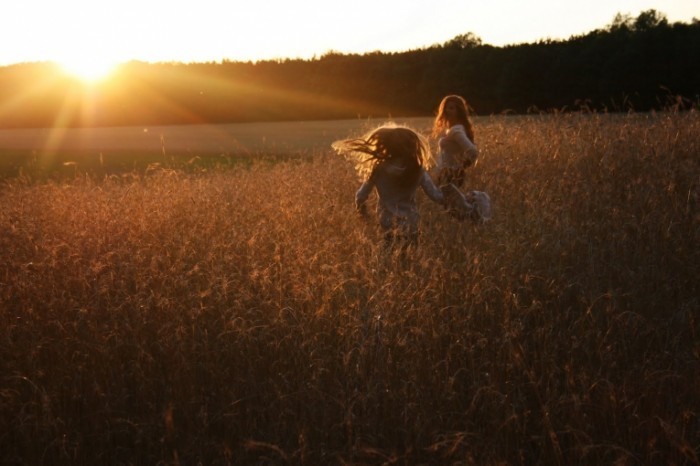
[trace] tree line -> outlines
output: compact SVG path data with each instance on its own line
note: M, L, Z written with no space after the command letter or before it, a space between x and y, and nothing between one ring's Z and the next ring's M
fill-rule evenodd
M111 78L98 85L87 86L61 72L56 65L47 62L18 64L0 68L0 127L101 126L208 123L433 115L441 97L453 93L464 95L477 115L575 110L608 111L643 111L670 106L697 107L700 98L700 23L696 18L690 23L669 23L664 14L649 9L635 18L619 13L608 26L565 40L550 40L499 47L485 44L472 33L462 34L442 44L398 53L343 54L331 51L318 58L273 60L255 62L159 63L130 62L121 66Z

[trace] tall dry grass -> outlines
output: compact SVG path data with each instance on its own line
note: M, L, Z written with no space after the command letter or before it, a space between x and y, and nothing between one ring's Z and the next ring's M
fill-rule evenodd
M700 451L700 344L698 338L700 245L700 116L693 112L618 116L593 114L492 118L476 127L481 160L468 176L469 187L488 191L494 202L495 219L482 227L453 223L440 208L420 196L422 244L405 259L384 250L374 224L358 221L351 204L357 181L348 163L326 151L301 160L192 173L165 170L95 180L79 176L67 182L29 183L21 179L6 182L0 190L0 342L0 461L4 464L554 464L699 464Z

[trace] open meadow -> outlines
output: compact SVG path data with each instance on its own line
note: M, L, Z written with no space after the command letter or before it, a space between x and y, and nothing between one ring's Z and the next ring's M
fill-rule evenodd
M320 151L327 151L334 140L361 134L378 121L368 119L248 123L209 125L188 125L79 128L40 128L0 129L0 178L27 176L33 179L61 178L80 172L99 178L110 175L166 166L185 170L243 163L247 164L253 160L306 157ZM432 122L431 118L400 118L393 121L427 132Z
M234 149L213 150L228 163L196 163L197 151L175 157L170 145L176 134L160 137L147 148L122 146L121 158L141 152L153 159L110 166L108 149L89 166L44 143L26 163L28 145L5 146L8 171L0 184L0 464L330 464L595 465L700 464L700 114L692 111L615 115L581 113L479 118L474 123L481 159L468 173L467 187L487 191L494 202L494 218L484 226L455 222L420 192L421 241L406 259L383 249L375 218L363 223L354 212L353 197L359 183L351 165L315 139L274 158L272 149L258 148L242 163L233 163ZM359 134L357 122L324 135L330 140ZM42 157L57 156L52 165L43 165Z

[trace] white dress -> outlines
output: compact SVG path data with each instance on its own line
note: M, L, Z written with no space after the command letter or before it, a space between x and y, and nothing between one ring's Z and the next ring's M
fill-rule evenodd
M461 169L473 165L478 156L478 149L468 137L464 126L460 124L451 127L447 130L445 135L438 140L439 148L437 167L438 172L444 169Z

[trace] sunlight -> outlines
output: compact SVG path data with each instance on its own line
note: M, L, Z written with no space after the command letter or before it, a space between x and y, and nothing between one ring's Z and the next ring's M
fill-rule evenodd
M64 59L59 62L60 67L68 74L77 78L87 84L95 83L107 79L117 67L119 63L113 60L96 58L92 55L87 57L77 57L73 59Z

